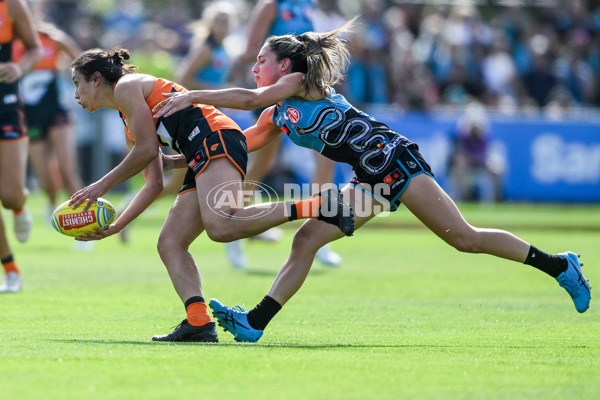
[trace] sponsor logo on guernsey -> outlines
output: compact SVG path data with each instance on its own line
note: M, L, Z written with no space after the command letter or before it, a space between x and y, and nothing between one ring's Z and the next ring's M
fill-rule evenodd
M76 229L84 227L88 225L96 222L96 215L94 211L87 211L83 212L65 215L59 215L59 219L60 225L64 230Z
M300 117L301 117L300 112L298 109L291 107L287 109L287 111L290 121L295 124L299 121Z
M18 98L16 94L9 94L5 96L4 96L3 100L4 104L10 105L8 104L14 104L18 102Z
M188 164L188 165L192 170L196 170L200 166L204 165L205 161L206 160L202 160L204 156L204 152L200 149L199 151L194 157Z
M196 126L193 131L192 131L188 137L188 140L191 141L192 141L194 137L198 135L200 132L200 130L198 126Z
M393 171L384 178L383 179L384 183L390 185L392 189L401 184L405 182L405 176L402 172L397 169L394 169Z
M417 167L417 163L413 161L409 161L408 160L407 165L410 169L415 169Z
M4 127L3 132L4 130L3 136L6 138L17 138L21 136L22 135L18 132L17 132L15 127L7 126L8 127Z

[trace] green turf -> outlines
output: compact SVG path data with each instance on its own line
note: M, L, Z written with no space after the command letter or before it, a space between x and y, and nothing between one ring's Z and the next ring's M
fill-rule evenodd
M219 344L167 344L150 342L151 335L166 333L184 318L184 312L155 249L159 231L170 204L165 199L158 202L131 227L129 244L123 246L115 236L97 243L91 252L75 252L72 240L53 231L43 219L46 207L40 194L30 198L29 206L37 219L30 242L23 245L9 237L24 277L24 292L0 296L0 399L518 399L600 399L600 313L594 303L586 313L579 316L567 294L552 279L532 268L484 255L460 254L423 229L404 209L357 232L354 237L335 242L332 247L344 256L344 265L337 270L316 264L303 288L274 319L258 344L239 344L221 330ZM464 204L463 211L469 221L480 226L508 228L522 238L554 253L570 249L581 253L585 272L591 283L600 282L600 207L581 206L521 205L481 206ZM190 249L200 266L207 298L216 297L227 304L244 303L249 308L262 298L287 254L296 223L286 227L284 240L275 244L249 242L245 244L251 264L249 271L237 271L226 263L223 246L201 237ZM3 212L9 230L12 226L10 215Z

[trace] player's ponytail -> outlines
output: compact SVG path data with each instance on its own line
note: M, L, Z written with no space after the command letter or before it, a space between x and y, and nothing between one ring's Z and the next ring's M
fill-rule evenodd
M71 64L72 68L79 71L88 81L95 72L99 72L109 83L115 83L119 78L128 73L133 73L137 71L139 67L124 63L131 57L128 49L116 48L111 51L96 48L85 51Z
M275 36L268 38L266 42L279 61L289 57L291 64L291 71L306 73L304 85L307 92L312 88L317 88L323 96L327 96L330 88L342 80L350 59L350 55L344 40L341 35L350 29L358 17L354 17L343 26L333 31L323 33L307 32L297 36L291 35Z

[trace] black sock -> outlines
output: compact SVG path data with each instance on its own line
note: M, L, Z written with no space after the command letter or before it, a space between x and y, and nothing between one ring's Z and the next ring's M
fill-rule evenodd
M567 260L557 255L552 255L542 251L533 246L530 246L529 252L525 261L524 264L530 265L542 271L555 278L567 269L568 265Z
M247 317L248 321L252 328L260 330L264 330L270 321L277 313L283 307L275 300L267 295L263 299L259 304L249 311Z
M12 253L11 255L10 253L7 257L0 259L0 261L2 264L6 264L14 260Z
M187 311L187 308L190 304L198 302L203 303L205 303L205 299L201 296L195 296L191 297L185 301L184 305Z
M288 221L294 221L298 219L297 211L297 207L295 202L292 202L288 203Z

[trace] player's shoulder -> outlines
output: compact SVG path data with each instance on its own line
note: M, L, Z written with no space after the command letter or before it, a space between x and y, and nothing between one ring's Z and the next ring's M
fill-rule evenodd
M114 87L114 96L121 101L127 102L128 100L132 100L137 97L135 93L143 93L144 98L148 97L153 90L156 79L154 76L146 74L130 73L122 76L116 83Z
M115 85L115 90L121 90L132 89L138 87L145 87L148 85L153 85L156 79L156 77L147 74L135 73L129 73L122 75L118 80Z

